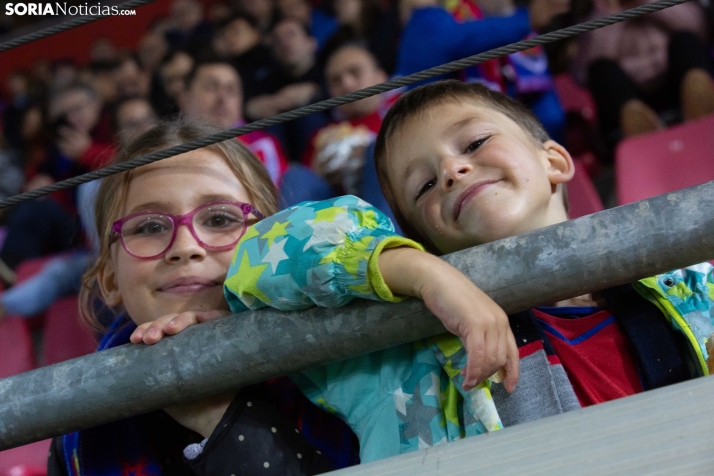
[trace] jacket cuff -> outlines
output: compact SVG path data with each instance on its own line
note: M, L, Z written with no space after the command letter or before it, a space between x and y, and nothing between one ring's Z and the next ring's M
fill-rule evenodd
M399 236L388 236L377 245L369 259L367 272L369 284L380 299L390 302L402 302L407 296L395 296L386 284L378 266L379 256L383 250L393 248L406 246L414 248L419 250L424 251L424 247L415 241Z

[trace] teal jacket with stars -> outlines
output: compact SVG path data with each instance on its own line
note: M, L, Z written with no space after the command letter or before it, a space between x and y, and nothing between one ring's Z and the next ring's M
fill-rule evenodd
M308 370L292 377L310 400L347 421L360 440L360 455L363 463L502 428L502 424L492 400L489 381L467 392L462 389L463 378L460 373L466 362L464 349L456 336L446 334ZM397 235L388 217L357 197L346 196L320 202L308 202L287 209L250 227L237 246L224 288L226 298L233 312L270 306L281 310L298 310L316 305L330 307L344 305L356 297L396 302L402 299L391 293L379 273L377 259L382 249L399 246L422 248L419 244ZM636 291L659 307L673 326L688 338L693 375L707 375L705 342L713 330L711 312L714 294L714 282L711 265L705 264L645 279L635 284Z

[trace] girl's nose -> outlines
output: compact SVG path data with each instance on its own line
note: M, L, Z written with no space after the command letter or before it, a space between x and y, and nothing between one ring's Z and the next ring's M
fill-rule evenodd
M203 259L206 255L206 251L196 239L186 225L179 225L174 242L166 253L164 259L169 262L178 262L192 260L198 260Z
M473 171L473 166L466 161L459 159L446 159L443 163L443 170L442 177L443 175L442 185L445 190L449 190L458 182L468 175Z

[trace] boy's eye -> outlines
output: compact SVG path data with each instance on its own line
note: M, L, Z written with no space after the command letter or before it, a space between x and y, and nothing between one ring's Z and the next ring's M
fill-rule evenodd
M420 188L415 198L415 202L417 200L424 194L434 187L436 183L436 179L432 179L428 181Z
M471 153L475 151L485 143L489 138L490 137L486 137L472 142L468 145L465 151L465 153Z

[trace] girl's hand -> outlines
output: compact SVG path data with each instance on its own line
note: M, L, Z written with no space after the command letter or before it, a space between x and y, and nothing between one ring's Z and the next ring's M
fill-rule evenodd
M421 298L427 306L442 322L448 331L459 336L468 354L466 367L462 371L464 378L464 389L470 389L501 369L505 371L504 386L508 392L514 391L518 378L519 352L507 316L501 308L458 270L436 256L410 248L396 248L383 251L379 258L379 267L386 284L393 293Z
M130 337L130 341L135 344L142 343L149 345L155 344L165 335L175 335L190 326L198 323L212 320L232 314L226 310L214 310L210 311L189 311L178 314L174 313L163 316L151 322L142 324L136 328Z

